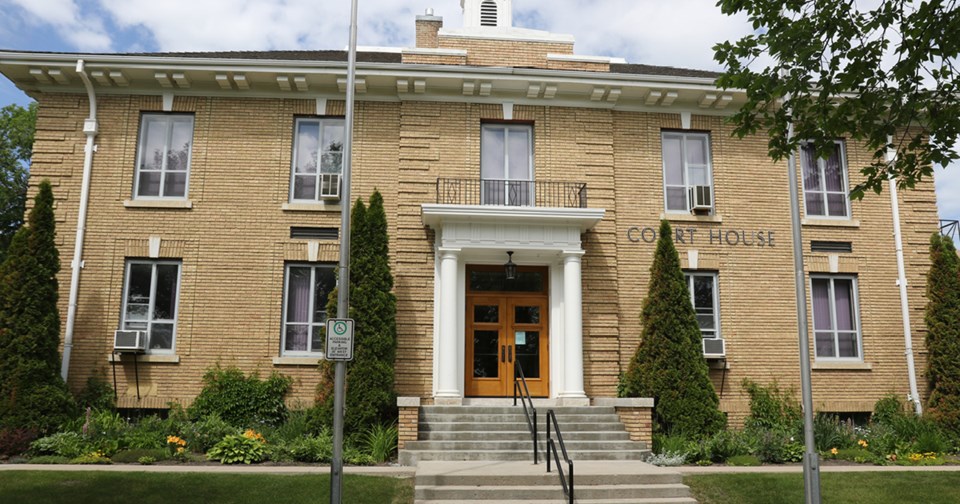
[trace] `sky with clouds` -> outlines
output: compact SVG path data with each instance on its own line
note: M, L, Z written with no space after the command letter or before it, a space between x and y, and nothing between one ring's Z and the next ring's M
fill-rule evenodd
M350 0L0 0L0 48L41 51L90 52L122 52L294 49L343 49L347 43ZM745 17L725 17L711 0L514 0L514 25L575 35L577 54L624 57L628 62L714 70L721 70L712 59L712 45L749 33L751 28ZM415 16L432 7L447 27L458 27L463 24L459 0L359 0L358 44L368 46L413 46ZM941 218L960 219L960 165L935 170ZM0 107L9 103L25 104L30 100L7 80L0 77Z

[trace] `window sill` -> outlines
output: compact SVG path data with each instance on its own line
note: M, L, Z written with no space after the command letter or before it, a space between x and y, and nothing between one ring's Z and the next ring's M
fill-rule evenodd
M872 364L865 362L845 362L841 361L831 362L824 362L814 362L812 365L812 369L817 370L836 370L859 371L868 371L872 370Z
M843 219L829 219L805 218L800 222L803 226L826 227L858 228L860 227L860 222L857 220Z
M659 219L678 222L691 222L714 223L722 223L722 215L712 214L714 215L700 215L685 213L661 213Z
M169 200L160 199L150 200L135 199L131 200L128 199L123 202L124 206L128 208L153 208L176 209L192 209L192 200L173 199Z
M317 366L322 358L320 357L275 357L273 360L273 366Z
M168 364L179 364L180 360L180 355L162 354L135 354L136 359L138 363ZM134 354L113 354L107 356L107 361L118 363L132 361L127 355L134 355Z
M335 212L333 211L339 212L342 208L341 204L335 203L318 202L316 203L283 203L281 210L286 211L321 212Z

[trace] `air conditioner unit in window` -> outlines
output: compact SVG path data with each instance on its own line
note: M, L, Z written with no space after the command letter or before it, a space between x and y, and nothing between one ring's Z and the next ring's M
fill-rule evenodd
M719 359L725 357L725 340L721 338L703 338L702 340L704 357L708 359Z
M147 334L145 331L125 330L116 330L114 337L114 352L125 353L137 353L146 351L147 339Z
M341 175L338 173L320 173L320 198L326 200L340 200L341 180Z
M701 185L698 185L689 187L689 199L691 206L691 211L695 213L705 213L712 210L712 193L711 186Z

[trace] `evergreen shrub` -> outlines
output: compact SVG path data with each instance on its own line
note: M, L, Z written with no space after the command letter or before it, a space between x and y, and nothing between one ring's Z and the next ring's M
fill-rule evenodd
M654 418L658 431L698 439L712 435L724 428L725 419L719 408L719 400L709 376L709 371L702 353L702 338L690 297L689 289L680 266L679 256L672 240L673 232L668 222L664 220L661 224L651 272L648 294L644 301L641 318L643 328L640 344L623 378L622 391L628 397L651 397L655 399Z
M926 376L930 390L926 411L948 432L960 433L960 260L952 240L935 232L931 237L930 252L931 264L927 280L927 302L925 318L927 328L926 343L928 351Z

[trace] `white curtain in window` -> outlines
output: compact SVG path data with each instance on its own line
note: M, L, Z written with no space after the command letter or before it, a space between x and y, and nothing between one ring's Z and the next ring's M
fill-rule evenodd
M287 324L285 350L292 351L307 351L307 341L309 329L310 295L311 285L309 268L290 268L289 273L287 307Z

